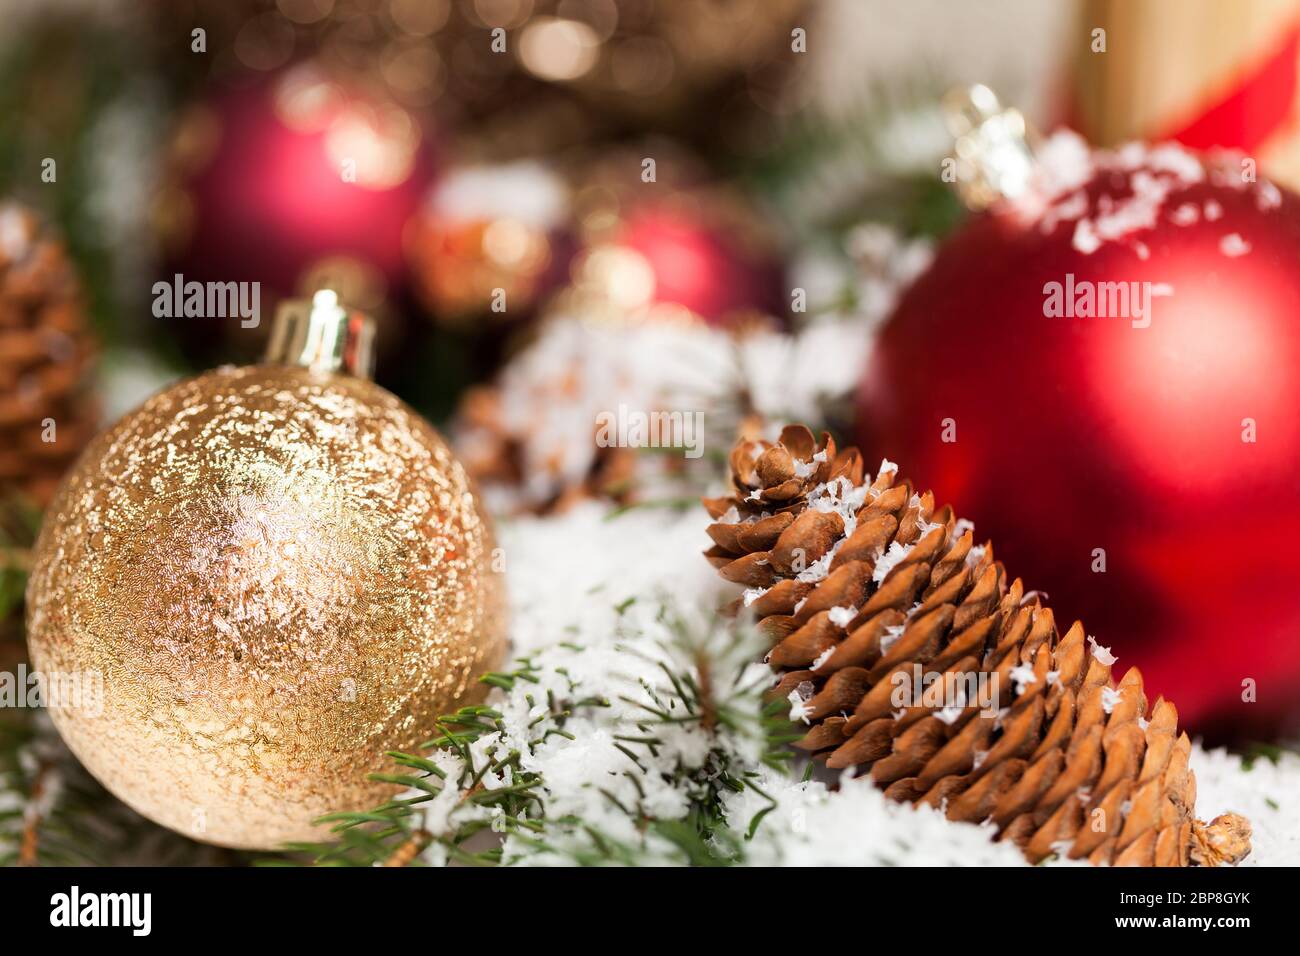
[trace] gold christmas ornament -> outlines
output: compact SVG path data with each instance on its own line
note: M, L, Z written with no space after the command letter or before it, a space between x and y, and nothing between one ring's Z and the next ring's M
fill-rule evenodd
M392 791L366 777L383 766L385 750L411 748L430 735L435 717L471 700L479 678L505 651L503 581L493 569L492 531L465 472L435 430L399 400L367 379L373 325L327 292L281 307L264 365L214 370L163 390L94 441L61 486L38 540L27 596L29 645L35 667L81 689L50 714L71 749L106 787L147 817L199 840L235 847L264 848L321 836L310 821L325 813L369 807Z

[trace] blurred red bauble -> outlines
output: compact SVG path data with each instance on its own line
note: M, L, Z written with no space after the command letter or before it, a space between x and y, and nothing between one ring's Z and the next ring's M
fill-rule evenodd
M337 83L309 64L283 70L257 85L221 93L191 109L177 131L168 157L172 175L159 197L155 212L164 244L166 279L179 272L188 281L256 281L262 284L262 309L271 309L275 298L309 292L314 275L323 271L334 279L341 273L367 288L359 298L384 299L403 280L403 230L431 180L432 154L413 115L395 104ZM185 320L185 335L221 338L238 331L239 323L209 318Z
M679 305L715 324L752 309L779 310L773 282L776 276L771 262L751 255L742 238L690 211L689 202L677 204L647 205L632 209L613 239L614 245L640 257L653 279L652 302Z
M569 267L571 283L556 299L552 309L563 314L578 311L597 322L700 322L722 328L737 329L755 322L770 326L785 312L778 261L771 253L765 226L754 215L718 193L700 188L654 200L622 204L616 213L605 209L582 217L580 246Z
M1097 640L1143 672L1149 695L1173 698L1191 730L1212 740L1241 739L1284 728L1300 708L1300 396L1300 198L1253 177L1253 164L1236 156L1202 160L1174 146L1093 153L1070 134L1056 134L1024 170L1004 165L1006 195L948 240L883 329L860 397L862 447L898 460L993 542L1011 574L1048 593L1059 618L1081 618Z
M653 139L608 150L595 159L586 158L565 173L572 186L572 227L578 249L568 266L570 286L555 305L561 313L579 308L596 321L687 321L727 328L743 327L756 320L769 324L789 311L774 226L743 194L712 179L696 157L670 140Z

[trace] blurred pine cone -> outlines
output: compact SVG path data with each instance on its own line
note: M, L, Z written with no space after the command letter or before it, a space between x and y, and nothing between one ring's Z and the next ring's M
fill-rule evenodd
M86 326L78 279L62 245L29 209L11 202L0 202L0 496L17 490L39 506L47 504L63 472L95 432L98 411L88 388L95 350Z
M540 434L535 430L522 428L505 412L501 385L484 385L467 389L459 408L454 432L457 449L469 473L485 489L495 507L505 511L544 514L559 513L586 499L607 499L624 505L634 499L637 457L634 449L596 446L593 435L589 443L576 447L561 440L562 436Z
M735 608L748 607L773 643L768 662L782 674L772 694L792 701L792 717L810 725L799 746L831 768L862 767L894 799L934 805L955 821L991 822L1034 863L1055 854L1100 864L1181 866L1235 863L1249 852L1250 824L1237 814L1223 814L1207 825L1194 818L1196 789L1187 734L1177 734L1176 707L1161 697L1150 711L1136 667L1114 683L1111 654L1086 635L1077 621L1063 637L1037 593L1008 578L989 545L975 546L970 526L896 478L898 468L885 461L874 481L867 480L858 449L837 450L830 436L792 425L775 442L741 440L731 454L733 494L703 502L715 522L707 530L716 545L705 553L724 579L748 586ZM921 690L924 685L940 688L932 699Z

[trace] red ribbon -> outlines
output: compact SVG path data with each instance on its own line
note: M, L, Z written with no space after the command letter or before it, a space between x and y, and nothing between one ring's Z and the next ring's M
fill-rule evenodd
M1193 121L1179 129L1171 130L1158 139L1174 139L1192 148L1202 150L1217 146L1251 151L1263 144L1289 121L1295 109L1297 82L1297 61L1300 56L1300 23L1288 30L1279 50L1242 79L1227 96L1200 113Z

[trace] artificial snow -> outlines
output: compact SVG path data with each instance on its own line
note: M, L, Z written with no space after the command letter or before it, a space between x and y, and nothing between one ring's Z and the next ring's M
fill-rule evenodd
M1036 682L1037 679L1032 665L1023 663L1010 670L1008 675L1015 685L1015 690L1017 695L1023 694L1026 687Z
M1260 181L1256 193L1256 205L1258 209L1265 211L1279 207L1282 202L1282 196L1280 190L1273 183L1266 181Z
M827 612L829 621L838 627L844 628L857 616L858 610L851 606L845 606L843 607L833 607Z
M787 695L790 704L789 721L810 724L809 716L812 712L808 705L808 701L812 696L813 685L809 682L804 682Z
M1238 233L1234 232L1226 235L1220 240L1219 247L1222 254L1230 258L1235 258L1245 255L1251 251L1251 245Z
M1122 701L1122 694L1115 688L1106 687L1102 689L1101 696L1101 702L1103 710L1107 714L1112 713L1116 705Z
M873 572L873 582L879 585L895 567L902 563L913 549L915 545L904 545L894 540L877 560Z
M1117 657L1111 653L1110 648L1101 646L1093 635L1089 635L1087 639L1092 655L1098 662L1104 665L1112 665L1117 661Z
M938 811L928 807L915 808L888 800L868 777L842 776L836 790L822 781L799 782L766 770L759 784L778 804L764 819L748 846L749 860L754 864L816 867L865 865L882 866L1023 866L1024 859L1012 844L992 842L992 827L952 824ZM746 821L765 808L767 802L751 788L727 797L727 812Z
M810 666L810 670L817 671L834 653L836 647L829 647L817 657Z
M1027 192L1014 201L1013 208L1023 222L1037 222L1039 230L1048 234L1064 223L1072 223L1071 245L1081 255L1091 255L1109 243L1122 243L1145 260L1151 251L1137 236L1156 227L1162 217L1179 228L1221 219L1224 213L1221 203L1207 198L1200 206L1186 200L1167 210L1170 197L1207 180L1207 168L1197 156L1174 143L1150 147L1133 142L1111 151L1090 149L1077 134L1066 130L1051 135L1039 149L1036 173ZM1250 181L1240 173L1232 155L1224 154L1211 159L1209 178L1214 185L1239 191L1251 189L1257 208L1264 212L1278 207L1282 201L1280 189L1266 181ZM1234 232L1220 242L1221 252L1231 258L1249 253L1250 245ZM1118 193L1108 188L1094 195L1083 187L1101 174L1108 174Z

